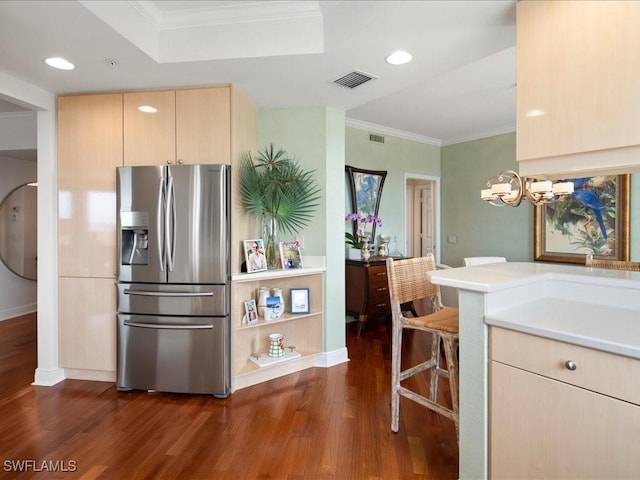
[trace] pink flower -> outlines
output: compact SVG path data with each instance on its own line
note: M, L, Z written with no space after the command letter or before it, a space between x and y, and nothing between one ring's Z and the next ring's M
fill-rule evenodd
M365 228L367 223L375 223L376 225L381 227L383 224L382 220L378 217L370 214L366 216L358 213L351 213L345 216L345 221L354 221L358 222L358 226L356 234L361 237L365 236L366 228Z

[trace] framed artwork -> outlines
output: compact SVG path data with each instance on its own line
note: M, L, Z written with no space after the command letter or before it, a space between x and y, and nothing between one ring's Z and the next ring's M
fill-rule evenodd
M273 320L281 317L284 311L284 305L281 304L281 298L276 296L270 296L266 298L265 320Z
M566 200L536 207L535 216L534 259L538 261L584 264L586 255L591 254L596 258L616 260L629 260L629 193L630 175L618 175L588 177L572 179L574 186L574 193Z
M267 270L267 264L264 249L264 243L262 239L243 240L243 247L246 263L248 273L263 271Z
M245 315L243 319L243 323L250 324L254 323L258 320L258 316L256 304L255 300L252 299L244 302L245 310Z
M287 269L302 268L302 261L301 250L299 241L295 241L291 242L280 242L280 257L282 261L282 268Z
M309 288L293 288L290 290L291 308L291 314L305 314L310 312L309 297Z
M365 216L370 215L378 216L378 211L382 190L387 173L387 171L378 171L361 169L350 166L345 166L351 197L353 213L358 213ZM370 239L375 239L375 234L376 224L373 222L365 224L366 233L370 234ZM353 235L356 236L358 227L357 222L353 221Z

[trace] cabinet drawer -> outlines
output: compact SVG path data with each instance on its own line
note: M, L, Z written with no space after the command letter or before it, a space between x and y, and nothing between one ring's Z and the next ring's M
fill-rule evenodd
M373 266L369 268L369 282L370 286L388 286L388 283L386 266Z
M523 333L506 329L491 327L490 332L490 356L492 360L517 367L541 375L640 405L640 383L636 381L640 376L640 360ZM571 371L567 366L567 362L574 362L576 369Z
M388 284L385 283L384 285L377 285L369 284L369 297L374 298L378 297L383 298L389 299L388 288Z
M390 313L390 302L388 296L373 296L369 298L368 305L367 314L371 315L378 314L385 314Z

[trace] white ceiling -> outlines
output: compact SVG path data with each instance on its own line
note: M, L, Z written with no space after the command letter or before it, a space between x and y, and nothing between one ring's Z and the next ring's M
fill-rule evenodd
M236 85L258 108L328 106L345 110L348 124L443 145L515 130L515 0L383 1L79 1L4 1L0 1L0 71L56 94L176 87L230 83ZM355 70L377 78L350 90L331 83L336 79ZM412 52L414 60L403 67L385 64L385 56L398 48ZM50 56L63 56L78 66L74 71L57 71L45 65L42 60ZM0 102L0 112L12 111L11 103ZM106 59L116 59L115 69Z

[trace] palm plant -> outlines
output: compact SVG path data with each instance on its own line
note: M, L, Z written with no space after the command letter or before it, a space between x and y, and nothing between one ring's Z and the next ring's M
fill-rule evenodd
M249 152L241 159L239 169L239 184L241 201L245 210L265 224L265 244L267 260L270 268L274 268L277 257L276 230L291 234L295 234L310 223L320 198L320 189L313 176L313 171L304 171L282 148L275 152L274 145L271 144L262 151L257 152L255 161Z

